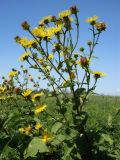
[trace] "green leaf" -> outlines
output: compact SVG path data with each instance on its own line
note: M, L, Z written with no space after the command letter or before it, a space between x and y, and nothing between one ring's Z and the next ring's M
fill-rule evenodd
M65 146L64 151L64 157L63 155L62 160L72 160L72 156L71 158L70 154L75 146L74 144L72 147L69 147Z
M58 122L56 122L52 127L51 132L53 133L57 133L60 128L62 127L62 123Z
M30 157L35 157L35 156L38 152L42 153L47 152L49 152L49 150L47 146L40 138L36 137L34 138L33 138L29 144L27 149L25 150L24 154L25 158Z
M17 159L16 155L17 157L17 151L16 150L12 148L7 145L6 145L2 151L0 155L0 159L2 159L3 156L5 159L6 160L10 159L8 158L12 159L13 157L16 158L16 160L17 160ZM11 155L12 158L10 158Z
M102 134L102 140L107 142L111 145L113 145L113 139L109 136L111 135L106 134Z
M51 141L52 145L56 146L54 145L58 145L62 143L63 143L66 138L66 136L61 134L60 134L55 137L57 138L54 138L52 142Z

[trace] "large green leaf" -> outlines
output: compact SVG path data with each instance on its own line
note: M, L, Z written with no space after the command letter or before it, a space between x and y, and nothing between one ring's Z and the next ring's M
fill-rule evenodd
M72 160L72 158L70 154L75 146L74 144L72 147L65 146L64 151L64 157L63 155L62 160Z
M47 152L49 152L49 150L47 146L40 138L36 137L34 138L33 138L29 144L27 149L25 150L24 154L25 158L30 157L35 157L35 156L38 152L42 153Z
M62 127L62 123L58 122L56 122L52 127L51 132L53 133L57 133L58 130Z

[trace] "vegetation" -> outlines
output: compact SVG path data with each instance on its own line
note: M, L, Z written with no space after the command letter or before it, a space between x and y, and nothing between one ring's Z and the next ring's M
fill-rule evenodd
M29 33L32 39L16 36L15 41L22 46L25 52L20 56L19 60L27 62L30 68L37 70L39 75L36 80L22 65L21 67L21 71L14 69L9 73L7 78L3 77L3 81L0 86L0 116L1 114L0 121L1 130L0 139L0 160L48 160L102 160L100 159L110 160L119 159L120 152L119 137L120 133L119 128L119 114L120 110L118 105L119 103L119 97L107 97L94 95L94 91L96 87L98 80L106 75L102 72L92 70L92 62L95 58L94 54L94 50L99 40L100 35L106 28L105 23L99 22L97 16L90 17L86 21L90 26L90 31L92 34L91 40L87 42L87 50L83 47L78 48L79 36L79 24L78 15L79 11L75 5L68 10L59 13L58 17L52 16L44 17L39 23L38 27L32 28L26 21L22 23L22 28ZM41 90L40 83L46 83L47 89Z

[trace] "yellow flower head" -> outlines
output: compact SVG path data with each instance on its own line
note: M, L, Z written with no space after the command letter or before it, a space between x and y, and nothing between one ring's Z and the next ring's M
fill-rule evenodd
M31 47L35 48L36 47L38 43L37 44L36 40L29 40L27 45L25 46L28 48L33 48Z
M48 72L50 70L50 66L46 65L45 68Z
M44 95L44 93L42 91L41 93L37 93L32 96L32 101L34 101Z
M24 129L25 134L28 134L32 132L32 128L29 124L29 126L25 128Z
M41 26L38 28L34 28L32 31L33 34L38 37L44 39L50 39L56 35L57 33L61 31L62 27L62 25L58 25L54 27L50 27L44 28L46 27Z
M34 113L37 114L42 112L46 109L47 105L45 104L40 106L39 106L35 109Z
M38 79L41 79L41 76L38 76Z
M96 71L92 72L92 73L96 79L106 76L106 74L102 72L98 71Z
M49 60L54 58L53 54L49 54L48 58Z
M40 123L36 123L35 128L36 130L40 130L38 129L42 128L42 124Z
M32 54L30 52L26 52L22 54L19 58L20 61L23 61L28 59L28 57Z
M8 72L10 73L8 74L10 78L16 77L15 76L19 73L16 71L10 71L12 72Z
M42 141L46 143L51 139L51 136L46 132L45 132L42 137Z
M65 17L67 17L71 15L71 10L66 10L59 13L59 18L62 19Z
M39 25L49 24L47 23L51 22L52 18L52 17L53 16L47 16L43 18L39 23Z
M21 46L26 47L28 43L29 39L28 41L28 38L24 37L22 38L20 38L18 42Z
M28 79L32 82L34 81L33 77L31 75Z
M86 19L86 22L93 24L95 24L96 20L97 22L98 17L96 16L92 16L94 17L90 17Z
M106 24L102 22L97 22L96 21L95 26L98 31L105 31L106 27Z
M6 89L5 87L0 87L0 93L4 92Z
M62 24L58 24L60 25L56 25L53 29L53 31L55 35L59 33L60 33L60 32L62 29Z
M27 135L32 132L32 128L29 124L29 126L24 128L19 128L18 131L23 134L27 134Z
M54 32L54 28L52 27L48 27L48 29L47 27L43 33L43 38L51 39L55 34Z
M23 38L19 38L17 41L17 43L19 43L22 47L31 48L33 47L34 49L36 47L38 43L37 44L36 40L28 40L28 38L24 37Z
M37 27L33 28L32 33L36 36L40 38L44 37L43 36L43 35L45 28L43 26L38 28Z
M28 97L32 92L32 90L30 89L28 89L26 90L21 94L25 97Z
M44 59L40 58L38 58L37 61L39 63L42 65L44 64Z
M25 131L25 129L24 128L20 128L17 130L21 133L24 133Z

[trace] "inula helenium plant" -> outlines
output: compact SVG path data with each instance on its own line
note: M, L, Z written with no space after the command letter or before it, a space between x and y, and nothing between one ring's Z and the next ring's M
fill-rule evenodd
M8 78L3 77L3 81L0 87L0 99L1 103L8 107L5 115L1 119L3 143L1 147L1 160L59 160L93 160L104 159L104 155L101 159L102 151L99 147L101 143L98 143L97 134L103 136L112 148L113 143L112 138L95 127L90 130L87 126L89 115L85 108L87 102L89 105L89 96L93 94L99 79L106 75L103 72L92 69L92 63L95 57L94 50L99 41L100 36L106 29L106 24L100 21L97 16L87 18L85 22L91 33L91 40L88 40L86 49L80 45L80 38L79 33L80 27L78 15L80 10L75 6L74 6L69 9L61 12L56 16L47 16L40 20L37 26L33 28L26 20L21 25L23 29L29 34L29 38L25 37L16 36L15 40L23 49L23 54L19 57L19 61L23 61L27 63L31 69L38 71L37 79L32 76L27 69L21 66L21 71L14 69L9 73ZM105 149L102 150L109 156L110 151ZM12 112L8 114L7 110L12 107ZM42 88L43 83L46 89ZM10 151L5 151L5 149Z

